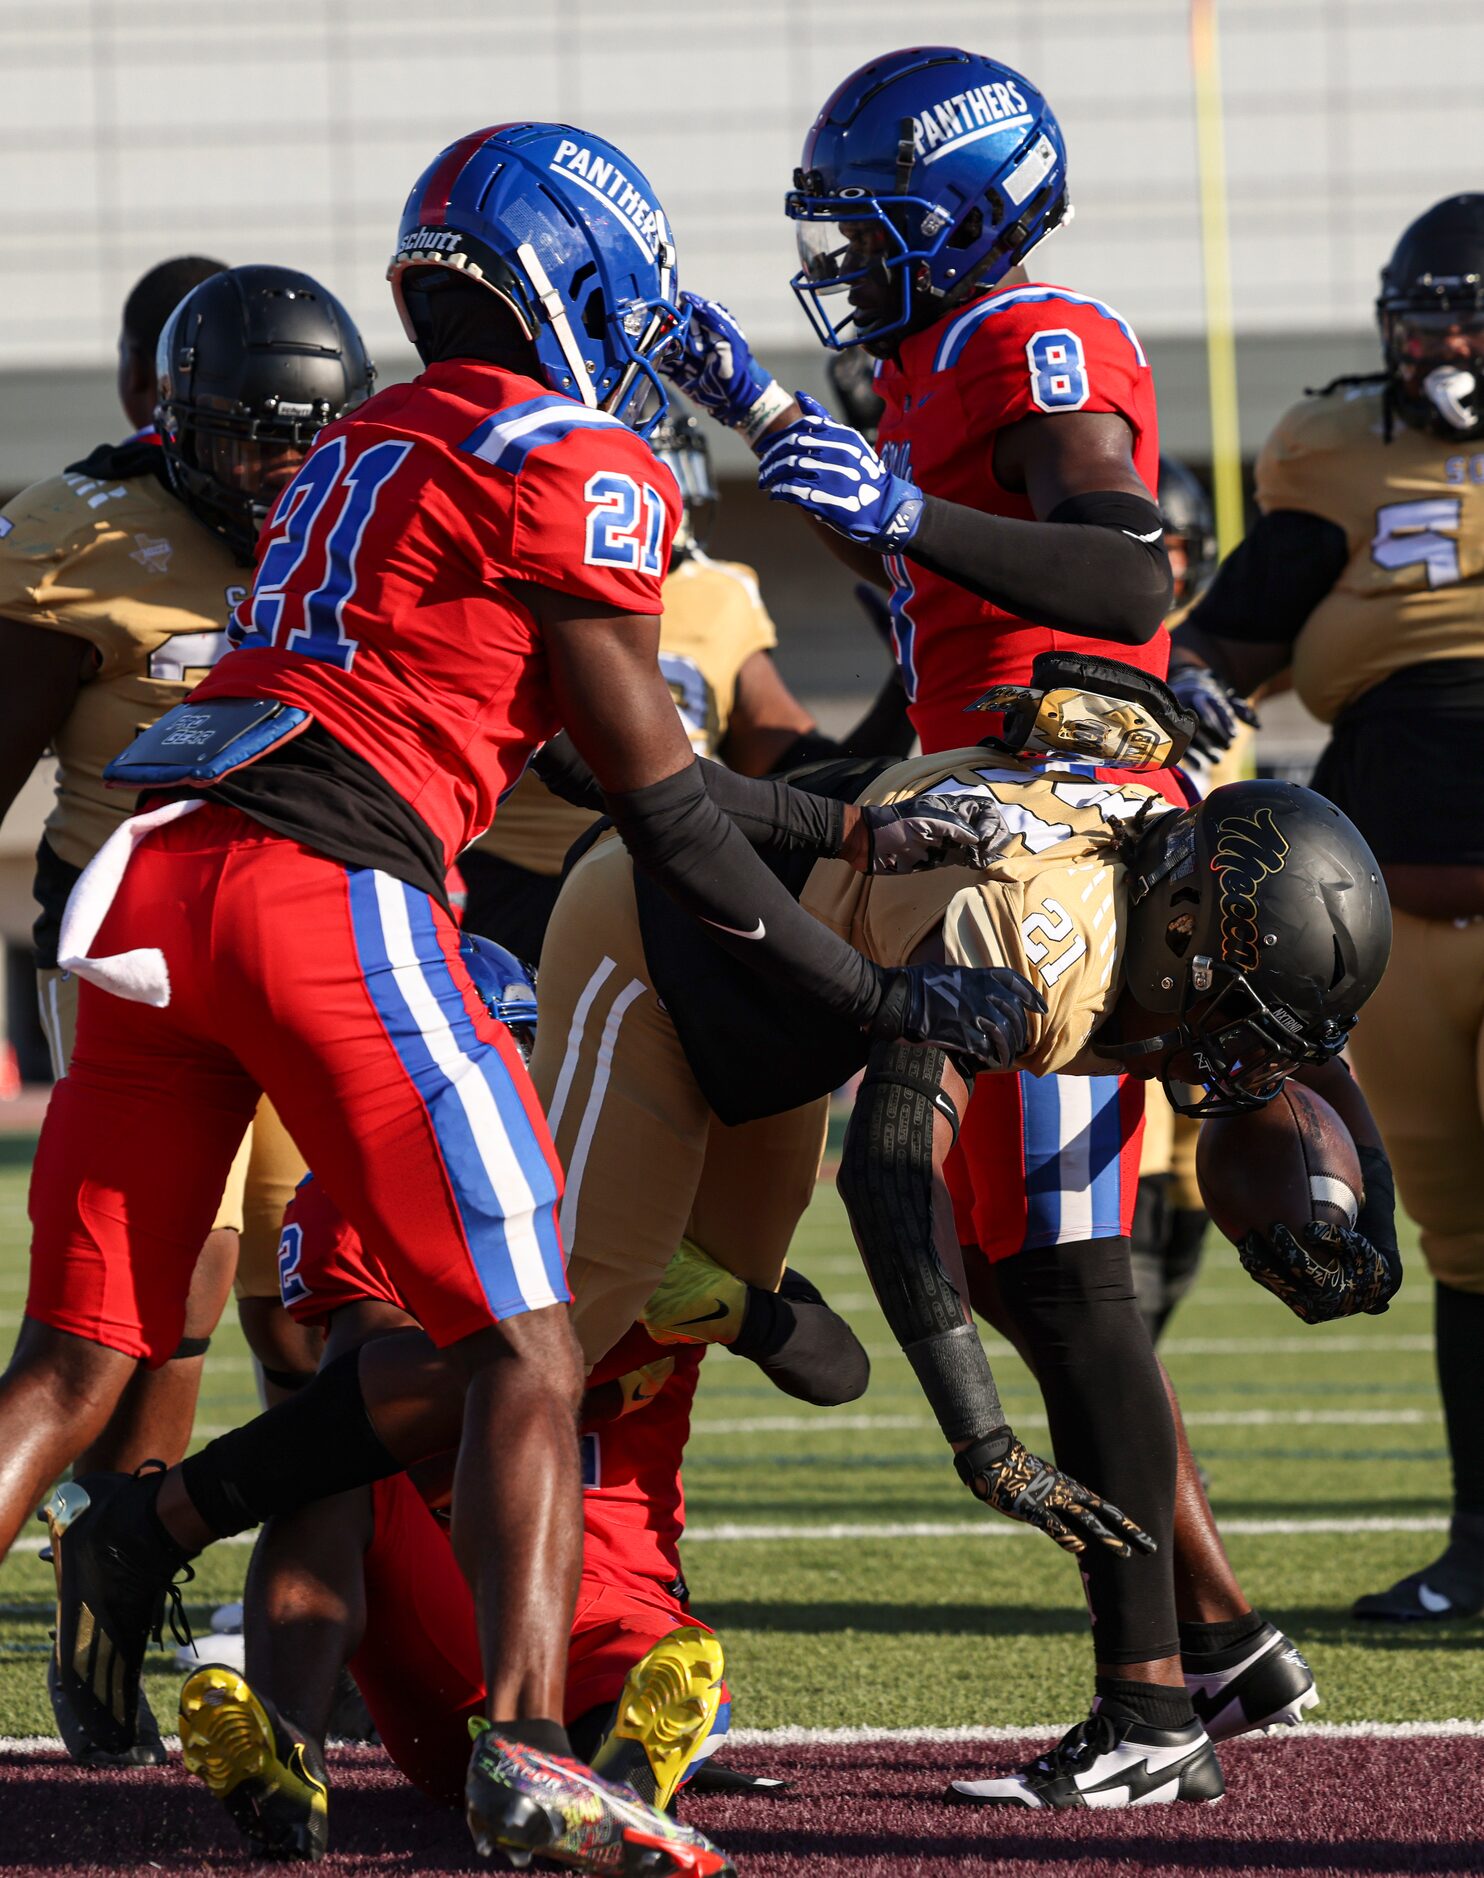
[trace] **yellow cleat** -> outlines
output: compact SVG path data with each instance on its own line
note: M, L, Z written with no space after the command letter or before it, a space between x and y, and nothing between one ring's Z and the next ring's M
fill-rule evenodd
M626 1783L655 1808L666 1810L713 1726L721 1703L725 1659L719 1638L694 1626L676 1629L660 1640L630 1669L618 1702L614 1723L593 1757L593 1770L610 1781Z
M181 1691L179 1724L184 1764L219 1799L243 1835L275 1857L317 1860L325 1853L328 1837L326 1776L320 1751L280 1717L266 1699L258 1697L237 1672L223 1665L207 1665L189 1676Z
M646 1305L641 1320L653 1338L662 1343L732 1343L741 1331L749 1289L745 1282L726 1270L693 1242L683 1239Z

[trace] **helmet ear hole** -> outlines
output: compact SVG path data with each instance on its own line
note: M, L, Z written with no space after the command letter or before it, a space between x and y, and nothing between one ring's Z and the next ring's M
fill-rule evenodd
M606 329L606 304L604 295L600 287L594 287L583 300L580 322L583 332L591 339L599 343L604 338Z
M1191 911L1176 915L1168 921L1165 930L1166 945L1172 954L1183 959L1190 947L1195 933L1195 915Z
M976 207L966 214L963 220L950 236L946 246L956 249L965 249L976 245L982 237L984 224L984 215L982 210Z
M1344 955L1338 935L1333 937L1334 968L1327 988L1332 991L1339 987L1350 974L1350 966Z

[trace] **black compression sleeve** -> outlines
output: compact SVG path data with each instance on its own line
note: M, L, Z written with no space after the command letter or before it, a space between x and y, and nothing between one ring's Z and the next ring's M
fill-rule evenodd
M774 779L748 777L703 758L697 765L707 798L733 823L752 846L780 852L795 851L830 857L837 855L844 836L844 804L802 792Z
M704 923L717 943L763 975L778 979L847 1020L864 1028L877 1013L888 977L803 910L787 890L759 861L742 833L709 797L700 764L695 764L643 789L608 796L608 811L635 860L678 905Z
M1158 508L1146 499L1119 492L1094 492L1063 500L1043 523L996 516L930 496L926 498L916 532L904 550L906 556L1005 610L1035 622L1118 643L1141 644L1153 638L1170 607L1172 584Z
M1331 521L1303 511L1277 510L1260 516L1238 547L1223 562L1210 588L1182 624L1214 639L1291 645L1315 608L1333 588L1348 563L1350 550L1344 529Z
M747 777L703 758L698 766L707 795L755 847L832 856L837 853L844 834L843 804L794 790L779 781ZM545 744L531 764L543 784L564 800L602 814L609 805L592 772L565 732ZM833 740L828 740L827 755L838 753Z

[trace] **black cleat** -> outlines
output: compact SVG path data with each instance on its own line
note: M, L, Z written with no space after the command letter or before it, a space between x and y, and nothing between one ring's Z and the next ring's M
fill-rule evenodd
M1050 1810L1085 1808L1116 1809L1181 1801L1210 1804L1223 1798L1224 1779L1212 1746L1199 1720L1177 1730L1160 1729L1095 1709L1089 1718L1072 1729L1057 1746L1016 1773L985 1780L951 1782L947 1798L962 1803Z
M1197 1717L1213 1742L1299 1723L1305 1713L1321 1702L1311 1669L1296 1645L1271 1623L1264 1623L1258 1632L1225 1651L1181 1656L1185 1685Z
M139 1688L147 1642L160 1639L167 1597L172 1631L180 1642L190 1641L172 1572L185 1564L184 1557L162 1566L137 1524L137 1485L132 1475L96 1473L57 1487L40 1512L49 1530L57 1592L57 1612L48 1688L58 1727L70 1754L84 1765L136 1764L141 1744L150 1753L148 1737L140 1737L141 1714L148 1718L155 1742L159 1736Z
M79 1728L72 1707L59 1693L59 1669L54 1652L48 1659L47 1688L58 1729L69 1756L80 1766L92 1769L113 1769L164 1765L168 1757L155 1716L141 1688L138 1699L134 1746L119 1752L111 1752L99 1747Z
M1351 1609L1354 1619L1388 1623L1435 1622L1475 1617L1484 1611L1484 1514L1454 1514L1447 1549L1430 1565L1401 1579L1384 1591L1360 1597Z

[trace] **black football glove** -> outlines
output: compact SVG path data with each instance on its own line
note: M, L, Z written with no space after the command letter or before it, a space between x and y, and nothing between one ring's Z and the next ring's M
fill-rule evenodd
M1400 1261L1393 1246L1390 1257L1359 1232L1326 1222L1310 1221L1296 1235L1281 1223L1265 1232L1253 1230L1238 1245L1240 1261L1250 1276L1281 1299L1299 1319L1312 1325L1354 1315L1384 1313L1400 1282Z
M1255 728L1259 718L1248 701L1228 686L1210 668L1200 665L1184 664L1171 668L1168 683L1183 706L1194 714L1198 727L1189 744L1190 753L1207 762L1215 764L1236 739L1239 723Z
M1382 1148L1356 1143L1363 1181L1364 1197L1353 1231L1320 1221L1311 1222L1296 1236L1283 1226L1248 1234L1237 1248L1244 1268L1308 1324L1359 1314L1383 1314L1402 1283L1403 1269L1394 1227L1394 1183L1389 1161Z
M1156 1541L1116 1507L1024 1448L1008 1427L1002 1427L955 1456L956 1471L975 1496L1011 1518L1037 1527L1074 1556L1084 1552L1089 1541L1104 1545L1122 1557L1130 1557L1132 1548L1149 1555L1157 1551Z
M1007 829L998 805L982 796L925 794L890 806L864 806L861 811L870 846L869 874L877 875L913 873L951 865L985 868L1005 841Z
M1009 969L922 965L888 971L886 994L868 1030L873 1040L936 1044L968 1071L1008 1069L1027 1047L1027 1012L1046 1013L1045 1002L1025 978Z

